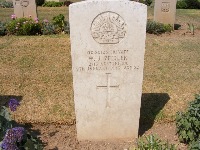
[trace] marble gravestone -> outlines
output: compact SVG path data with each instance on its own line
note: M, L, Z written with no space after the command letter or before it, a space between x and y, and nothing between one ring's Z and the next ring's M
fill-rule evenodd
M14 9L14 14L15 14L17 18L26 17L32 17L32 19L36 19L37 17L36 4L35 0L15 0L13 1Z
M138 137L138 133L141 101L143 74L144 58L146 31L147 9L146 5L140 3L127 0L89 0L71 4L69 9L70 29L71 51L72 60L73 80L74 95L77 133L78 140L83 140L126 139Z
M172 25L173 28L174 26L175 20L176 8L176 4L177 0L155 0L154 11L154 21L166 24L168 24Z

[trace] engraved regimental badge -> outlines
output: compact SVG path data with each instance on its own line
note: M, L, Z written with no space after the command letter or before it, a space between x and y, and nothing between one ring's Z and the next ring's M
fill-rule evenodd
M162 2L161 7L161 11L164 12L169 12L170 8L170 3L168 2Z
M91 32L93 39L97 42L101 44L116 44L120 42L125 36L126 34L126 25L123 18L118 14L113 12L103 12L95 17L91 25Z

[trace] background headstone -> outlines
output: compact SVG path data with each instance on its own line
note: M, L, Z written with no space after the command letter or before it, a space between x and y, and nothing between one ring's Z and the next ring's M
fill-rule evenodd
M26 17L30 17L31 15L32 19L36 19L37 17L36 3L35 0L15 0L13 1L14 9L14 14L15 14L17 18Z
M154 11L154 21L166 24L168 24L172 25L173 28L174 26L175 21L176 9L176 4L177 0L155 0Z
M73 80L75 107L77 132L78 140L92 140L115 139L133 138L138 137L138 133L141 101L144 58L146 31L147 9L146 5L139 3L126 0L89 0L70 5L69 15L70 27L71 49L73 73Z

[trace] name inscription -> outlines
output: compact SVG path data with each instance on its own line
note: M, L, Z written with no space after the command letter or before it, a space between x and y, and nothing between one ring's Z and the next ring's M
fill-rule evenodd
M108 50L98 51L88 50L86 55L88 56L87 65L88 66L82 67L78 67L77 66L76 71L80 72L87 71L85 72L100 71L108 71L117 70L121 71L125 70L126 71L135 70L139 70L139 66L134 66L130 64L130 59L129 50L114 50L106 51Z

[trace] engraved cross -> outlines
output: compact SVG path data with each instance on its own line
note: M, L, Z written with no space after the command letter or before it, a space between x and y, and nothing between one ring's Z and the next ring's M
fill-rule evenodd
M119 85L111 85L111 78L110 80L111 73L106 73L107 81L107 85L97 86L97 89L102 88L106 88L107 90L107 97L106 104L106 108L110 108L110 92L111 88L119 88Z

